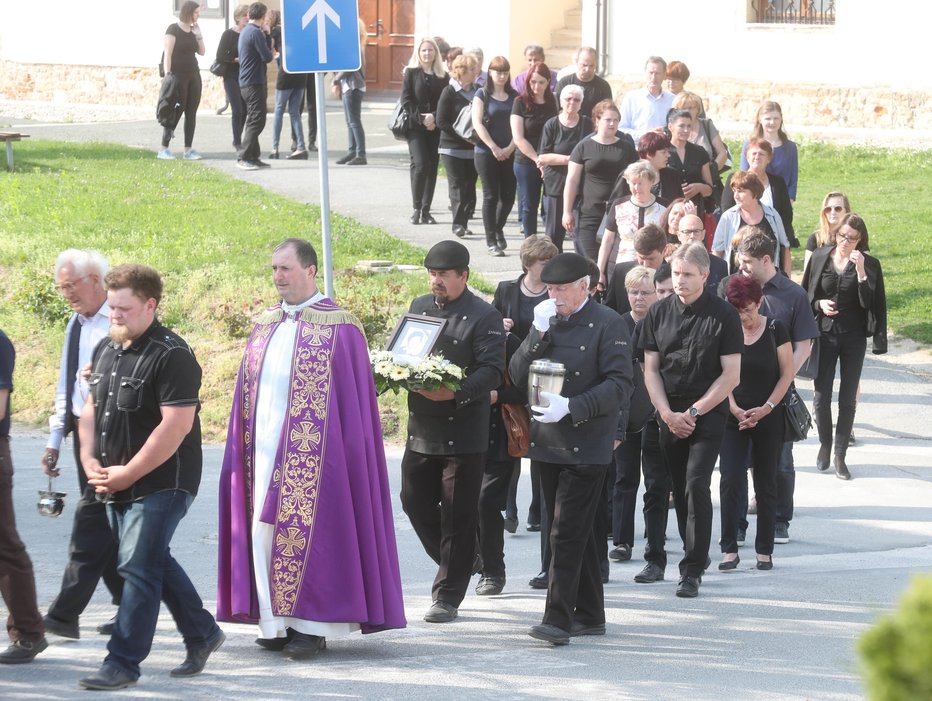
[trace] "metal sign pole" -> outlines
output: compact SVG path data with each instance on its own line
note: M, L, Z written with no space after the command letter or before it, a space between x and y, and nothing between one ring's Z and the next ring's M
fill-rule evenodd
M314 78L316 97L317 123L318 127L318 155L320 187L323 270L326 296L335 301L333 282L333 267L331 245L331 223L329 185L328 150L327 143L326 112L326 96L324 88L324 81L325 73L315 73Z

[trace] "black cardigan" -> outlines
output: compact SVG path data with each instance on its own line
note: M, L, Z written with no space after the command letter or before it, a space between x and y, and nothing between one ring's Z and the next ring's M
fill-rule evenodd
M873 289L872 305L866 309L866 334L872 338L872 354L884 354L888 350L887 327L887 312L884 282L881 265L878 259L862 252L864 256L864 265L867 278L866 284ZM823 270L830 263L831 255L835 248L833 244L818 249L813 253L803 274L802 285L807 292L810 303L817 320L822 314L815 297Z
M441 132L439 148L454 149L473 151L474 144L463 139L454 131L453 126L462 109L467 105L471 104L471 100L467 99L461 91L456 90L452 84L448 84L441 93L435 115L436 123Z
M771 188L773 200L773 207L780 216L791 247L798 248L801 242L796 238L793 223L793 208L785 181L781 176L768 173L767 175ZM723 213L735 205L734 195L731 187L731 183L734 173L730 173L726 181L721 199L721 207Z

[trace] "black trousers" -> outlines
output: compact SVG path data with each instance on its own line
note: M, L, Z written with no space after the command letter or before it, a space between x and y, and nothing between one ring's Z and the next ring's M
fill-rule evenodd
M438 128L431 131L424 129L416 129L409 134L408 141L410 160L410 175L413 209L420 211L430 211L434 194L440 157L438 150L441 132Z
M477 198L476 191L476 184L477 174L473 159L458 158L444 153L442 157L447 175L449 198L453 216L453 227L460 226L468 228L468 223L475 210Z
M74 454L81 496L75 505L74 519L69 547L68 563L63 574L60 591L48 610L48 615L58 620L68 622L77 621L92 597L102 577L110 593L114 604L119 605L124 581L117 572L118 543L110 527L105 504L96 500L94 487L89 485L80 461L80 446L77 429L72 433Z
M495 242L496 232L502 232L515 202L517 183L513 168L513 157L500 162L490 152L482 150L475 153L475 166L481 180L483 193L482 215L487 244L492 246Z
M544 205L545 215L544 220L545 232L550 238L559 251L563 253L563 246L566 232L562 225L563 207L563 199L561 195L557 197L544 195L542 199Z
M239 158L244 161L254 161L259 160L261 152L258 138L265 126L267 114L266 109L267 87L264 83L260 85L253 85L241 86L241 93L246 106L246 117L242 140L242 150Z
M549 571L549 585L543 622L570 632L574 621L586 625L596 625L605 623L604 599L594 525L597 508L603 501L607 465L567 465L539 462L544 509L549 517L552 555Z
M647 562L652 562L665 569L667 562L665 544L669 513L668 496L672 489L672 479L660 446L660 430L657 418L655 418L650 420L641 432L641 463L645 487L643 511L647 540L644 557Z
M626 544L630 547L634 542L634 519L641 474L641 454L642 432L633 433L627 432L623 442L614 450L614 480L611 493L612 534L614 546Z
M479 497L479 534L480 550L483 561L482 575L486 576L505 577L504 549L504 521L501 513L506 507L509 486L516 467L520 465L520 459L510 458L506 460L487 459L485 465Z
M598 229L605 214L596 214L581 212L576 218L574 234L574 244L576 252L593 261L597 262L600 244L597 238Z
M309 148L316 143L318 127L317 119L315 74L308 74L306 86L305 97L302 101L301 110L305 109L305 102L307 107L308 123L307 132L305 142ZM292 142L297 142L296 135L292 126Z
M178 81L180 103L183 107L184 123L184 144L186 150L192 146L196 125L196 115L202 95L202 83L200 73L196 71L174 73ZM163 128L162 147L167 148L173 136L174 129Z
M831 404L836 365L840 365L840 381L838 401L838 417L835 426L834 455L845 457L856 411L857 397L857 389L862 371L866 350L867 339L862 333L857 332L836 335L823 333L820 342L820 358L818 376L814 381L813 405L820 443L824 446L832 446L832 409Z
M741 516L742 499L746 500L748 455L750 449L755 492L757 496L757 527L755 543L756 553L763 555L772 555L774 543L774 529L777 499L777 465L784 442L784 408L780 404L755 427L739 431L737 422L731 418L727 421L720 454L721 548L722 553L738 553L736 538Z
M402 480L401 503L427 554L439 565L432 589L432 598L458 607L465 596L470 579L475 555L479 497L485 462L485 453L447 456L433 456L406 450L402 460Z
M684 556L679 565L680 576L700 577L705 568L710 546L713 513L710 487L712 473L720 451L724 433L725 410L721 405L714 410L698 418L694 431L687 439L681 439L672 434L665 423L660 425L662 451L671 474L679 531L684 544ZM692 405L692 401L684 402L671 401L672 411L683 411Z

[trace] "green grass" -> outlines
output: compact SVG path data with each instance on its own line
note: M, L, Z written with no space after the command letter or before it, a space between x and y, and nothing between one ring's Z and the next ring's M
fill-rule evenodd
M320 208L299 204L196 164L153 160L148 152L105 144L73 144L33 141L17 147L17 172L0 174L0 325L18 348L15 400L16 419L42 424L52 409L64 321L49 322L28 309L31 303L49 317L48 306L63 305L49 289L56 254L69 247L98 249L114 264L132 261L152 265L164 275L166 292L158 315L192 344L205 372L202 392L204 433L211 438L224 436L235 376L252 315L277 301L268 266L272 246L289 235L310 238L320 254ZM427 291L426 276L417 274L365 275L348 272L361 259L389 259L398 263L421 264L424 252L391 236L386 232L334 214L331 226L337 299L362 318L372 345L378 347L412 298ZM397 425L401 409L398 399L386 400L388 426Z
M863 216L868 226L871 252L882 264L885 280L890 327L896 334L927 344L932 344L932 257L926 244L932 227L932 209L929 205L929 184L932 180L932 151L892 150L854 146L841 147L822 143L799 142L800 172L797 199L794 209L794 227L803 247L794 251L794 271L801 274L803 267L803 250L808 236L817 229L822 199L828 191L843 191L849 196L853 211ZM741 142L731 142L730 147L738 166L741 150Z

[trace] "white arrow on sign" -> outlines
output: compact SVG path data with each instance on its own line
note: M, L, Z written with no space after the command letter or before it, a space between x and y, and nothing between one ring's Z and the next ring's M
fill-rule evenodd
M326 28L326 19L330 19L338 29L340 26L340 17L325 0L316 0L302 17L302 30L306 28L315 18L317 19L318 51L318 62L325 65L327 61Z

